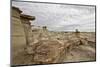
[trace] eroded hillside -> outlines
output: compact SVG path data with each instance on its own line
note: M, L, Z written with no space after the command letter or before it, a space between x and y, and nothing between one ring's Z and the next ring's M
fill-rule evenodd
M18 8L14 7L13 6L12 15L12 33L11 37L12 41L11 44L12 42L12 65L16 65L39 64L45 64L56 63L71 62L88 61L95 61L96 59L96 47L95 36L95 32L61 32L63 31L59 32L49 31L46 27L35 29L36 28L31 29L31 25L30 20L35 20L35 17L27 15L20 14L21 12Z

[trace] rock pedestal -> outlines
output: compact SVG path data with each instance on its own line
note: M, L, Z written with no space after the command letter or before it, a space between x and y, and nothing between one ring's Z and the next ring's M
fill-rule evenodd
M36 17L32 16L21 14L20 18L21 16L21 21L23 25L25 34L26 44L26 45L30 45L33 41L33 36L31 26L30 20L35 20L35 18Z

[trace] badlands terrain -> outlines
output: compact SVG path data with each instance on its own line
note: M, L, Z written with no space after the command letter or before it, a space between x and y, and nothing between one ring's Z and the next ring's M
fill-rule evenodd
M58 63L73 62L88 61L95 61L96 59L96 47L95 36L95 32L56 32L45 30L33 30L33 40L32 44L25 47L22 52L18 53L21 55L17 55L16 60L15 58L15 63L19 64L17 65L21 65L26 64L24 65L31 64L47 64ZM21 60L18 60L19 59Z

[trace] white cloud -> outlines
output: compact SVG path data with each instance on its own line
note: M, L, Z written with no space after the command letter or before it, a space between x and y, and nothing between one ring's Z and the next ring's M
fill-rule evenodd
M12 5L20 8L23 12L24 13L29 15L36 16L36 20L32 22L32 24L40 26L47 26L49 30L60 31L74 31L76 27L77 28L81 31L87 32L88 31L95 31L95 7L93 6L85 6L69 5L54 4L38 3L22 2L12 2Z

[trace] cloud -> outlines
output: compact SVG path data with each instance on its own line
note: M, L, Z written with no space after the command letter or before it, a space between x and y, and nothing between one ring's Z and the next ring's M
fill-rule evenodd
M69 5L53 4L42 3L38 3L24 2L14 2L13 0L12 5L20 8L23 12L25 14L31 15L36 17L36 20L31 23L38 26L47 26L49 30L56 31L74 31L77 27L80 31L84 32L95 31L95 7L93 6L85 6Z

